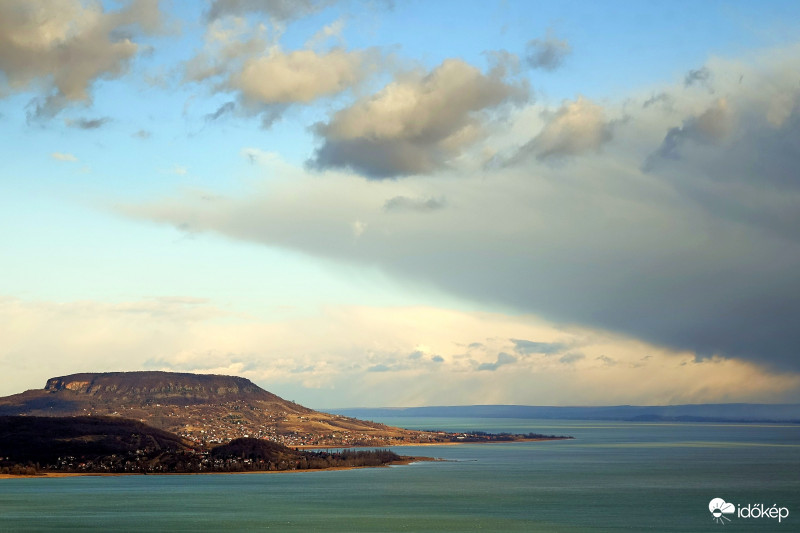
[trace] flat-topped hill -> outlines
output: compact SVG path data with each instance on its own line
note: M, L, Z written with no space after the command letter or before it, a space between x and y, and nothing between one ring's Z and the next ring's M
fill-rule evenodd
M81 373L52 378L47 381L45 390L54 392L67 390L77 393L91 396L97 400L109 400L115 402L150 402L187 404L188 403L204 403L247 398L280 403L284 401L277 396L262 389L247 379L235 376L147 371L134 372Z
M438 441L440 437L438 433L406 430L342 416L318 412L281 398L240 377L183 373L141 371L135 372L81 373L48 379L44 389L32 390L0 399L0 415L57 416L115 416L136 420L198 442L213 444L243 437L265 438L291 446L376 446Z
M423 443L502 441L552 437L524 435L451 434L443 432L409 430L338 415L315 411L284 399L261 388L245 378L230 376L147 371L133 372L82 373L50 378L44 388L0 398L0 416L94 416L127 418L170 432L196 443L214 445L241 438L267 439L291 447L303 446L332 447L367 446L374 447Z

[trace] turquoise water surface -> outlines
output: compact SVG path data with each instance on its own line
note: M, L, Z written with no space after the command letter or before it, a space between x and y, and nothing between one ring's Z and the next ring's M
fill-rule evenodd
M341 471L235 475L86 477L0 480L0 531L98 530L107 531L231 531L242 530L311 531L700 531L800 531L800 429L799 425L655 423L489 419L380 418L380 422L423 429L504 431L567 434L577 438L563 441L394 448L399 454L437 456L447 461L418 463L406 466ZM788 508L790 515L780 523L771 518L747 519L734 516L724 526L714 522L707 504L717 496L737 505L761 504Z

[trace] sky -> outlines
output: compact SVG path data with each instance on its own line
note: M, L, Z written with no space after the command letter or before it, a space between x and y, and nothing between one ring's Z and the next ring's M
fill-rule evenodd
M315 408L488 404L581 405L800 402L800 60L800 2L490 1L270 0L156 1L4 0L0 10L0 395L43 387L48 378L78 372L157 370L240 375L287 399Z

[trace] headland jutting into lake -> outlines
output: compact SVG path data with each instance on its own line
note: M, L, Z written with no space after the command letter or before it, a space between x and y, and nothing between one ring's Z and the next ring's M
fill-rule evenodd
M49 379L44 389L33 390L0 399L0 423L0 474L73 473L186 473L305 470L397 464L423 458L402 457L387 450L344 450L357 447L375 448L404 445L506 442L571 438L553 435L410 430L312 410L263 390L245 378L161 372L122 372L95 374L77 374Z

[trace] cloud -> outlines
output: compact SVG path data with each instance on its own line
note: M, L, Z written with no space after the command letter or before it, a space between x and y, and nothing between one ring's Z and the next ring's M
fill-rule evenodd
M214 0L207 14L208 20L213 20L227 16L239 16L252 13L261 13L277 21L287 21L307 16L333 3L333 0Z
M561 66L566 58L571 52L571 47L567 41L558 39L550 30L544 39L533 39L527 43L526 62L531 68L542 69L547 71L551 71L555 70Z
M702 143L714 143L721 140L730 133L734 125L729 107L725 99L718 99L714 104L699 115L685 120L683 126L671 128L668 132L663 142L657 151L649 157L645 165L645 169L650 169L656 164L658 158L678 159L681 146L685 143L691 141Z
M12 91L34 90L40 94L29 105L29 119L50 118L74 102L91 102L91 86L99 79L114 79L126 73L129 63L143 48L134 40L140 35L159 31L162 23L156 0L143 0L131 3L117 11L105 11L100 3L87 3L76 0L69 0L55 3L44 0L11 0L0 3L0 69Z
M547 343L516 339L511 339L515 346L515 351L520 354L526 355L535 353L549 355L556 354L568 348L562 343Z
M204 48L183 65L183 82L188 83L213 83L214 92L235 94L242 113L262 116L263 125L268 128L289 106L310 103L319 99L336 95L358 85L373 71L377 55L373 50L348 51L341 47L319 52L311 48L287 51L269 37L267 28L262 25L251 25L241 18L214 20L207 29ZM226 103L212 115L233 112L233 103Z
M591 157L574 157L567 166L538 161L492 168L461 166L399 180L366 180L347 171L325 170L323 175L274 160L259 161L267 179L243 193L210 204L185 194L118 208L128 216L299 252L342 263L376 269L402 282L434 289L478 305L540 315L551 321L618 333L695 356L704 361L741 359L771 368L800 370L796 349L800 342L800 301L797 278L800 267L800 183L796 169L800 167L800 54L797 47L767 51L746 61L715 59L708 62L714 73L714 94L685 87L682 79L600 106L581 99L565 104L559 112L542 117L539 105L515 109L504 124L485 128L487 136L479 148L462 147L466 159L487 145L509 154L528 141L532 123L539 132L530 146L533 155L595 148L607 124L614 123L614 139ZM390 216L382 207L391 197L447 198L447 207L430 216ZM661 92L673 99L672 108L638 105ZM372 126L383 125L392 132L391 139L402 138L404 130L383 115ZM511 333L504 339L535 339L540 342L567 342L558 338ZM576 143L565 132L580 131L588 124L590 142ZM602 354L618 359L612 352L591 353L571 343L569 348L586 355L586 365ZM665 140L671 127L680 129L672 158ZM354 241L353 220L366 225L367 230ZM656 163L645 173L641 168L651 155ZM515 353L511 342L498 351ZM465 339L463 347L482 338ZM494 353L479 360L494 361Z
M401 350L376 352L373 350L368 356L369 362L366 366L366 372L372 373L377 372L410 373L419 375L420 372L433 371L444 362L444 358L438 355L427 358L426 353L420 350L416 350L408 354L403 354Z
M386 211L402 211L429 212L438 210L445 207L445 202L443 198L412 198L404 196L394 196L385 202L383 208Z
M345 26L345 20L340 18L330 24L325 26L310 38L306 43L306 48L315 49L330 39L334 39L343 44L343 40L341 34Z
M152 132L148 131L149 130L140 129L133 134L133 137L143 140L149 139L152 135Z
M329 307L320 314L302 318L265 320L219 308L213 301L182 297L165 297L146 300L106 302L86 301L49 302L0 297L0 361L6 379L0 383L0 396L43 386L47 378L68 373L145 369L240 375L275 393L313 407L440 405L487 403L519 403L537 405L592 405L614 403L697 403L713 401L797 401L800 374L772 374L750 364L717 358L697 362L690 354L673 352L589 330L555 328L532 316L461 312L429 307ZM516 358L503 350L512 346L507 339L518 336L533 338L565 338L588 355L565 364L546 357ZM484 339L483 364L458 354L475 337ZM594 358L603 353L613 354L617 365L603 365ZM422 344L433 357L408 358ZM641 362L642 352L654 355ZM504 372L502 367L513 365L513 371Z
M647 99L642 105L643 108L647 108L653 105L660 104L664 106L671 106L673 99L666 93L662 92Z
M222 76L230 77L234 71L240 70L244 59L264 52L270 45L266 28L262 26L252 26L242 19L212 22L206 29L204 47L194 56L183 63L183 82L201 82Z
M71 154L67 153L54 152L51 155L52 158L60 161L69 162L77 162L78 158Z
M327 123L318 123L313 129L322 142L309 163L315 169L347 168L373 179L379 179L433 172L446 166L448 162L483 135L483 127L489 112L509 103L518 103L527 99L528 89L526 83L507 80L502 69L495 69L486 74L460 60L448 59L427 74L417 73L395 80L377 93L337 112Z
M499 367L511 364L516 362L517 358L511 355L504 352L499 353L495 362L491 363L483 363L477 366L477 371L496 371Z
M230 114L235 111L235 102L227 102L219 107L215 112L205 115L205 120L208 122L215 121L225 115Z
M698 84L705 85L711 77L711 72L709 68L704 66L699 69L695 70L690 70L686 75L684 81L684 85L688 87L696 83Z
M357 238L361 237L367 229L367 223L357 220L351 223L353 237Z
M605 355L601 355L597 357L596 356L596 360L601 361L604 365L613 366L617 364L617 361Z
M66 119L65 124L69 127L86 130L98 129L111 121L111 117L100 117L102 118L90 119Z
M559 358L559 362L566 364L571 364L581 360L585 359L585 355L578 353L570 353L566 354Z
M547 113L545 126L538 135L519 149L510 162L517 162L523 160L532 155L541 160L562 158L568 156L574 156L589 151L597 151L612 138L612 130L610 122L606 118L603 108L582 97L578 97L575 101L566 102L555 112Z
M364 76L366 57L363 52L350 52L340 49L319 53L312 50L299 50L286 53L279 49L272 49L266 54L246 60L241 71L232 76L223 87L239 91L245 103L251 105L274 104L307 103L322 97L339 93L358 83Z
M706 102L685 110L682 125L667 128L660 146L644 160L643 169L664 179L684 197L725 222L763 231L772 238L787 239L794 244L800 240L796 229L800 223L800 213L793 207L800 198L800 181L795 170L800 163L800 154L793 148L800 140L800 87L791 70L799 66L785 55L777 53L772 56L761 57L762 69L746 63L733 63L717 60L711 62L715 76L714 94L726 94L724 98L709 96Z

